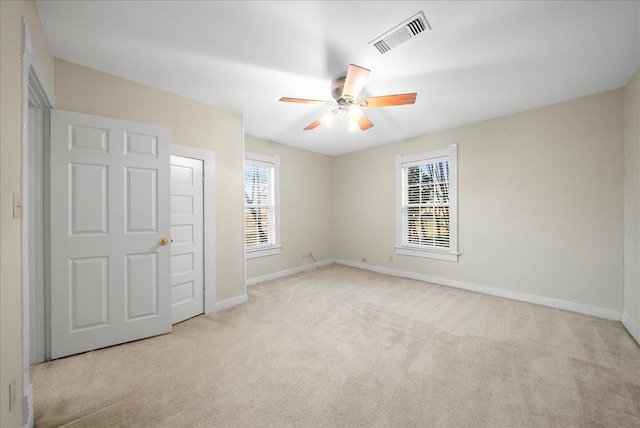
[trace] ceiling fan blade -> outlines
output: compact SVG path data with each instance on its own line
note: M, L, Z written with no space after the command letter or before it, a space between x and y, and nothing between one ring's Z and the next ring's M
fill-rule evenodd
M374 126L374 125L366 116L362 115L361 115L358 120L358 124L362 132L363 131L364 131Z
M322 123L321 120L316 120L303 129L304 130L311 130L317 127Z
M399 94L364 98L359 101L359 106L363 108L383 107L410 104L414 104L416 99L417 95L416 93L408 93L404 94Z
M311 104L321 104L325 105L327 104L331 104L331 102L329 101L315 100L308 99L294 98L287 97L283 97L278 100L281 102L290 102L294 103Z
M351 64L348 69L343 88L341 98L350 99L356 99L361 91L368 77L370 70L356 65Z

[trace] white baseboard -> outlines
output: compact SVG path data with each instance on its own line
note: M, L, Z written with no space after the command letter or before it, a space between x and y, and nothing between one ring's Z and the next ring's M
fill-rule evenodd
M593 316L604 319L620 321L620 312L615 310L587 305L583 304L540 296L503 289L490 287L476 284L428 275L404 271L340 259L334 259L335 263L389 275L422 281L435 284L472 291L484 294L516 300L569 311Z
M480 293L560 309L592 316L609 320L621 321L621 313L615 310L546 297L497 288L439 277L405 271L341 259L330 259L246 280L246 285L249 286L294 274L335 263L389 275L411 279ZM627 320L625 326L638 341L638 328ZM631 330L635 328L635 334Z
M328 265L335 262L332 260L325 260L314 263L266 275L246 280L245 282L246 286L249 286L270 280L288 276L308 270ZM215 306L213 312L221 311L248 301L248 297L245 293L245 295L215 303Z
M288 276L302 272L312 269L322 267L334 263L335 260L329 259L298 267L277 272L258 277L253 278L245 280L246 286L250 286L254 285L271 280L280 278Z
M26 423L23 426L23 428L32 428L34 425L34 401L32 384L29 384L25 389L23 399L23 418L26 419Z
M216 303L213 312L217 312L228 309L235 306L245 303L249 300L247 294L219 302Z
M626 329L639 345L640 345L640 328L633 323L624 313L620 313L620 320Z

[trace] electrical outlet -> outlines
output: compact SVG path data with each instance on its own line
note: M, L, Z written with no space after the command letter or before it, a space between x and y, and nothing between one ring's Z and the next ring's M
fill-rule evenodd
M393 255L389 255L389 261L392 262L394 261L394 259Z
M303 253L303 259L311 258L312 256L312 252L307 252Z
M369 262L368 261L366 258L362 258L362 262L365 263Z
M17 394L16 389L16 378L13 378L10 382L8 388L9 386L9 412L11 412L15 409L16 405Z

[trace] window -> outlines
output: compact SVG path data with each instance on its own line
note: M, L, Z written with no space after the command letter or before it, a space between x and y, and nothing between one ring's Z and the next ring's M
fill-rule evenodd
M433 258L457 262L457 145L451 145L447 149L406 156L396 155L397 195L396 240L396 254Z
M279 157L245 153L244 176L245 228L245 250L246 258L252 258L278 254L281 250L279 232Z

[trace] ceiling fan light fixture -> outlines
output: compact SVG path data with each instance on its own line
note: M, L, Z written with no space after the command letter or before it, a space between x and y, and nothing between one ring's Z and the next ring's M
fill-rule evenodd
M348 124L348 132L353 132L360 131L360 127L357 120L355 120L349 119Z
M348 116L350 121L355 121L359 120L359 118L363 116L363 114L362 109L354 105L350 105L348 111Z
M326 129L330 127L336 115L346 116L347 128L349 132L368 130L374 126L373 122L365 116L362 109L367 109L375 107L385 107L410 104L415 103L416 93L386 95L357 99L371 70L354 64L350 64L346 75L337 77L332 83L331 90L334 102L298 98L284 97L279 98L281 102L308 104L324 104L328 106L332 106L332 110L326 113L319 119L306 126L303 130L312 130L322 124ZM343 127L346 122L340 121Z
M360 131L361 127L359 121L364 116L361 108L354 104L350 104L347 112L348 122L348 131L351 132Z
M326 127L326 128L330 128L333 121L338 111L334 110L328 112L324 114L321 120L322 125Z

